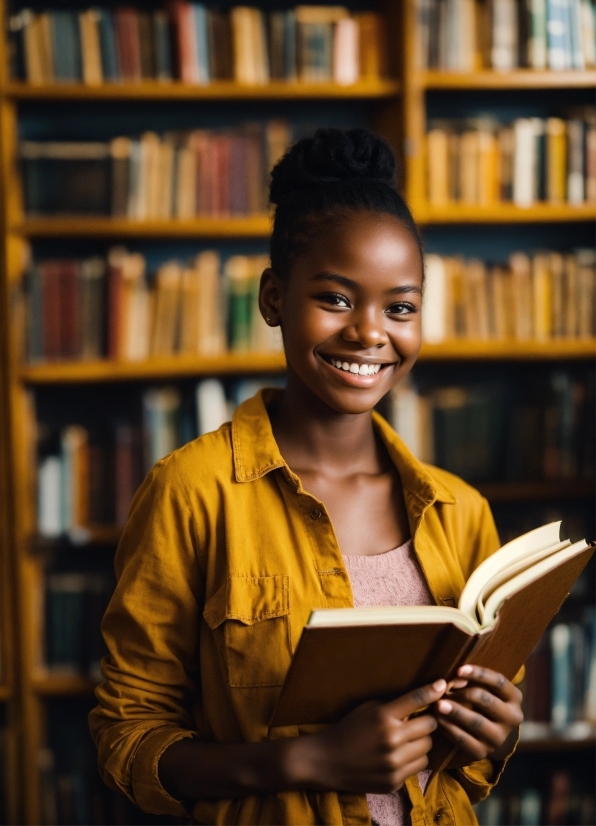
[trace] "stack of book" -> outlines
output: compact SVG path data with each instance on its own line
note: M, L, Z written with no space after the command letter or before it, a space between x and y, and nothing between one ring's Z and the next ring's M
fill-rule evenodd
M549 723L555 729L562 732L573 731L573 724L585 722L596 724L596 612L593 605L585 608L582 622L555 624L539 643L526 664L526 678L524 694L524 716L527 723ZM532 726L525 725L531 733ZM535 726L536 731L541 731L540 726Z
M427 254L425 258L426 275L424 309L422 317L423 338L426 342L436 344L453 339L539 341L586 338L596 335L594 307L596 282L596 255L593 249L586 248L570 253L542 251L531 254L520 252L513 253L507 262L490 266L480 260Z
M444 386L422 393L414 384L403 382L392 391L390 420L395 429L418 458L446 469L472 482L490 481L587 480L594 478L593 375L587 380L580 380L560 369L544 376L537 375L530 381L491 382Z
M232 382L227 389L217 378L200 381L191 395L181 393L177 387L157 387L144 390L141 399L141 416L135 421L114 420L102 429L75 424L68 425L57 431L51 428L41 428L37 474L38 534L49 539L67 536L74 544L84 544L93 538L93 530L101 526L123 527L127 519L130 502L143 477L159 459L201 434L218 429L223 422L230 421L235 407L264 386L275 386L279 381L272 377L266 380L255 379Z
M596 202L596 114L591 107L577 113L577 117L566 119L552 117L545 119L536 117L520 118L509 124L501 124L490 118L471 119L463 122L450 120L432 121L426 137L427 175L427 196L431 205L440 206L453 202L487 206L502 201L526 207L538 202L579 204Z
M203 4L172 0L165 10L139 10L131 7L93 8L82 11L57 10L38 13L26 8L10 18L13 76L35 84L59 82L82 82L91 85L117 81L134 83L152 79L165 82L177 79L190 84L207 84L213 81L232 80L244 84L262 84L274 80L318 82L327 81L348 85L362 79L378 78L386 73L386 51L382 18L374 12L351 13L343 6L299 6L292 10L267 12L255 7L239 6L225 12L208 8Z
M217 216L262 214L267 212L269 172L292 141L291 129L285 121L271 121L265 124L251 123L230 129L174 132L160 136L153 132L144 133L140 138L118 137L109 142L22 142L19 149L23 174L25 209L28 214L108 215L138 220L188 219L197 216Z
M210 356L231 352L281 352L281 342L278 330L265 324L258 308L258 286L261 273L268 265L268 255L233 255L223 262L216 251L203 251L187 262L169 261L161 265L151 278L147 277L145 257L119 246L111 249L105 259L96 257L80 260L46 260L31 264L26 272L24 298L26 325L27 359L31 362L109 358L119 360L138 360L175 355Z
M419 61L421 68L469 72L484 68L505 71L521 68L561 70L593 68L596 64L596 10L593 0L459 0L418 0L418 35Z
M593 794L586 791L586 786L579 780L575 771L571 769L555 769L548 767L545 773L546 784L542 788L534 777L533 785L529 785L518 793L508 793L498 788L485 800L475 808L480 826L543 826L547 824L574 824L574 826L591 826L595 821L596 814Z

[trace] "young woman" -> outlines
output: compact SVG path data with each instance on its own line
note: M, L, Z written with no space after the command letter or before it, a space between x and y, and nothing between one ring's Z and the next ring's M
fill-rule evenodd
M478 493L453 475L418 462L373 407L412 368L421 345L423 258L419 235L406 204L392 186L395 162L387 143L365 131L328 129L296 144L272 171L271 200L277 207L271 243L271 265L261 279L260 307L267 324L281 327L288 369L286 390L262 392L238 408L231 422L172 453L155 466L136 495L116 559L118 585L102 626L109 650L91 724L105 782L126 794L145 811L185 816L204 824L369 824L476 824L471 804L488 795L515 743L521 715L519 690L500 674L466 665L448 692L443 680L383 704L368 702L334 725L315 731L296 727L270 731L268 724L302 629L312 609L381 604L455 604L471 571L500 545L488 505ZM458 748L446 769L433 775L426 769L432 734L439 727Z

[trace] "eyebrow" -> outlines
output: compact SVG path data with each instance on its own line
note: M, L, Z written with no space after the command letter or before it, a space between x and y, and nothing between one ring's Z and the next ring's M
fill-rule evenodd
M328 272L321 272L312 277L311 281L331 281L348 288L356 290L361 286L353 280L337 274ZM415 285L404 285L392 288L386 291L387 295L414 293L422 294L421 288Z

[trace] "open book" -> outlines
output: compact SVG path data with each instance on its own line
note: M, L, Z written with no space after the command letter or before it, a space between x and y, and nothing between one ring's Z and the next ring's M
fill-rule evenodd
M329 723L337 720L360 703L370 699L388 700L439 678L452 679L461 665L471 663L499 671L509 679L514 677L557 612L594 551L595 543L559 541L560 521L533 530L508 543L483 562L473 573L463 589L458 607L428 606L330 609L313 611L303 632L271 720L271 726L281 726Z

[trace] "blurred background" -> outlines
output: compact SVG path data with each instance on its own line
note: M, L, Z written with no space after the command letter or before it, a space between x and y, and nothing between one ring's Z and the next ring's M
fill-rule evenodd
M399 158L401 187L420 225L428 258L423 352L410 380L382 402L382 410L418 457L459 474L489 498L503 542L548 521L563 519L563 536L594 538L594 221L596 217L595 5L591 0L353 0L341 6L296 6L287 0L263 0L253 7L183 2L87 5L81 2L4 2L0 2L0 236L0 823L115 824L175 822L144 815L101 784L86 722L104 648L98 626L113 586L113 556L134 490L153 463L172 449L228 419L236 405L262 386L284 382L282 345L255 309L258 278L268 259L268 172L290 143L321 126L368 126L388 138ZM595 824L596 624L593 565L584 574L528 663L521 744L496 792L477 809L481 824Z

